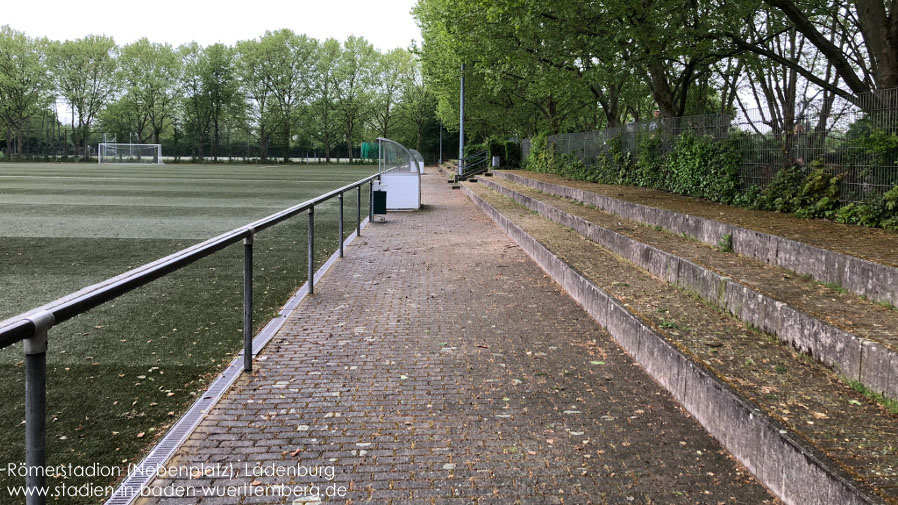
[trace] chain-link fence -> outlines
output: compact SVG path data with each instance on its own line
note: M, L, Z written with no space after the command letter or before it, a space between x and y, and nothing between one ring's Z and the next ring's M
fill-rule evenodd
M795 166L809 170L812 163L834 174L843 174L841 200L858 201L879 197L898 183L898 96L898 89L889 89L854 97L851 101L835 97L798 103L791 114L783 114L783 106L740 110L736 115L720 114L658 119L630 123L622 127L596 131L561 134L548 137L549 144L555 146L556 152L577 157L588 167L593 165L612 148L612 140L619 141L621 151L635 162L640 154L640 139L650 134L655 141L651 146L662 159L674 149L681 134L687 132L716 139L733 138L742 150L741 175L745 186L766 186L783 167ZM531 147L531 138L522 142L522 156L527 158Z

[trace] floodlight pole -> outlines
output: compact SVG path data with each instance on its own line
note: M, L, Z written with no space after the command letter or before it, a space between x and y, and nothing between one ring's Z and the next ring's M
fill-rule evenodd
M461 65L460 94L460 115L459 138L459 150L458 173L459 177L463 174L464 152L464 72L465 66L463 62Z
M440 120L439 139L439 149L438 164L442 166L443 160L442 161L443 146L443 137L442 133L443 125L442 120Z

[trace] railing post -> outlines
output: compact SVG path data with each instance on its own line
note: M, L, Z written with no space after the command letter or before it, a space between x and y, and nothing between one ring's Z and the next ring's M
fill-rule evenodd
M361 184L357 188L357 236L360 237L361 235Z
M339 214L338 218L339 228L338 232L339 236L339 257L344 257L344 220L343 203L344 197L342 192L338 195L339 205Z
M35 328L35 334L24 341L25 361L25 437L26 489L30 489L26 497L26 505L45 505L46 497L42 492L46 484L45 472L46 464L46 356L48 340L48 331L55 321L52 313L45 311L31 318Z
M244 310L243 325L244 347L244 372L252 372L253 351L252 353L253 337L253 326L252 322L253 300L253 253L254 231L250 230L250 235L243 240L244 248Z
M368 214L369 222L373 222L373 180L369 182L369 197Z
M314 205L308 209L308 276L309 294L314 294Z

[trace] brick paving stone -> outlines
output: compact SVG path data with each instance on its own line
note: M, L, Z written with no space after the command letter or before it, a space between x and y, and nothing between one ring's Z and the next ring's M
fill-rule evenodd
M515 245L459 192L448 189L440 175L425 175L423 211L389 214L385 223L374 223L324 278L266 348L252 376L242 376L168 465L182 468L218 463L235 465L240 475L158 480L152 486L207 483L222 491L246 485L269 490L268 496L202 497L202 489L194 487L197 497L146 499L142 503L214 504L313 503L307 486L346 486L345 497L320 499L322 503L430 504L778 503L764 488L736 462ZM245 467L291 469L289 476L245 476ZM280 496L271 492L278 485L292 486L306 497Z

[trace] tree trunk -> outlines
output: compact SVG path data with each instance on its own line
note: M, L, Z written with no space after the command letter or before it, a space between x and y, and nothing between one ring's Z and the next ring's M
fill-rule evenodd
M71 120L72 143L73 149L73 158L77 159L79 148L78 140L77 135L77 131L75 125L74 113L73 112ZM68 146L66 146L66 155L68 155Z
M283 129L285 149L284 153L283 160L285 164L289 162L290 140L290 128L289 121L285 121L284 130Z
M890 13L886 13L885 2L873 0L856 0L857 14L860 27L870 56L876 63L876 73L874 77L877 89L885 89L898 87L898 17L897 6L893 4Z
M348 153L348 159L349 163L353 163L353 159L352 144L351 139L348 135L346 138L346 142Z
M678 115L674 96L669 87L662 62L658 58L653 58L648 66L650 80L648 83L654 99L659 108L662 117L675 117Z
M89 138L89 124L83 124L81 128L82 130L82 135L84 147L83 154L85 161L89 161L90 157L88 138Z
M216 118L213 122L213 142L212 149L213 161L218 161L218 149L220 138L219 122Z
M549 95L547 98L547 103L546 107L549 124L550 133L554 135L558 133L557 114L557 110L556 103L553 96Z

